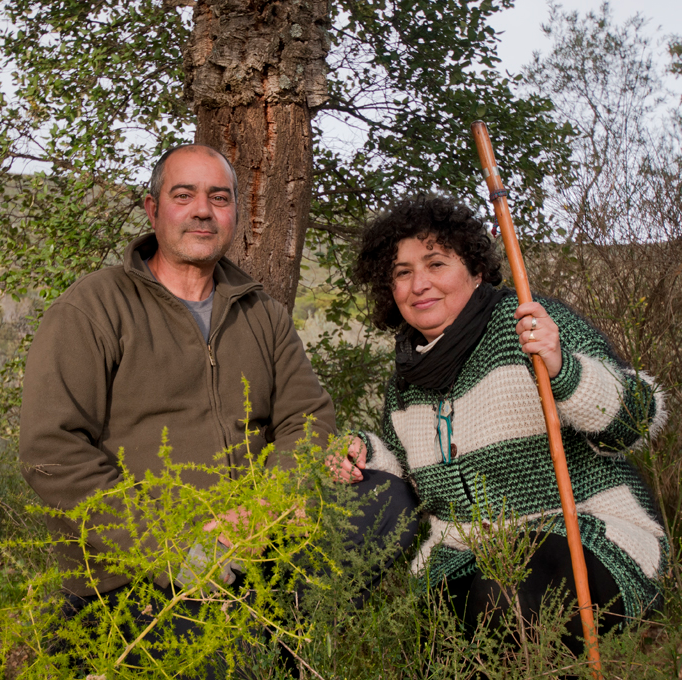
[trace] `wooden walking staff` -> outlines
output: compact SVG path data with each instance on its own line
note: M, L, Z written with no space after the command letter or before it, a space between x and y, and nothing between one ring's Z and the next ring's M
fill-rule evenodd
M560 431L560 422L551 388L549 374L541 356L533 353L532 360L546 424L551 455L554 467L566 528L584 637L594 676L598 680L602 678L599 650L588 583L587 570L581 541L575 502ZM520 303L532 302L532 298L525 266L513 224L506 197L507 193L502 183L495 160L493 149L485 123L476 120L471 127L496 217L501 231L517 294Z

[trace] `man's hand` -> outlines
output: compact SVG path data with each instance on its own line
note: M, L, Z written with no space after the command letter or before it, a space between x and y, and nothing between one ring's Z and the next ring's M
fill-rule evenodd
M218 515L218 519L210 521L203 525L203 530L207 532L213 531L221 525L227 524L236 529L243 529L247 528L250 521L252 512L242 506L240 506ZM245 571L242 564L233 560L226 563L221 578L230 584L236 579L232 569L239 571ZM225 534L221 533L218 538L219 542L228 549L233 548L233 543ZM294 510L294 517L292 521L297 522L305 518L305 509L302 507ZM247 554L256 555L262 552L263 546L256 548L251 548L246 551ZM269 503L263 499L257 499L260 506L269 506ZM274 512L269 509L268 514L272 520L276 519ZM254 527L254 531L258 531L263 526L262 522Z
M347 453L344 452L346 440L338 440L334 447L330 450L330 454L325 461L327 466L331 471L333 476L337 481L341 481L349 483L356 483L362 481L363 477L362 471L366 466L367 450L363 440L356 436L348 446Z
M239 507L219 515L220 520L233 526L236 527L240 524L245 525L250 516L250 512L243 507ZM204 531L212 531L219 525L219 520L212 520L203 526ZM222 532L217 540L228 548L232 548L232 543Z
M221 519L223 523L227 523L236 528L241 525L242 527L246 526L251 516L251 512L241 506L234 509L230 509L226 513L218 514L219 520L213 520L207 523L203 527L204 531L213 531L218 525ZM228 548L232 548L232 543L222 532L217 540ZM267 501L259 498L258 503L262 506L268 506Z

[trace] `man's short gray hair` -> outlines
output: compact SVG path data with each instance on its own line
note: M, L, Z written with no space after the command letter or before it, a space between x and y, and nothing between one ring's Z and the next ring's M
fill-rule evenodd
M236 206L238 199L238 182L236 172L233 166L227 157L221 152L209 146L201 144L185 144L172 147L164 153L153 168L149 185L149 192L158 206L162 186L164 179L164 172L165 164L169 157L176 152L184 149L191 150L204 150L210 155L223 158L226 162L231 171L233 176L234 200Z

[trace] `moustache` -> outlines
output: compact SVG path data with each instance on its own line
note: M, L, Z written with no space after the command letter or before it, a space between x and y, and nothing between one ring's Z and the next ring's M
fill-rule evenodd
M217 234L219 231L218 226L213 219L202 220L200 219L192 219L182 223L182 229L183 233L191 232L199 230L204 232L208 231L212 234Z

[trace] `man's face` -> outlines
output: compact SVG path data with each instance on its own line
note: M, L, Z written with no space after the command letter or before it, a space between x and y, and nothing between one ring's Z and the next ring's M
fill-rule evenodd
M217 262L226 252L234 236L236 221L233 174L223 158L200 149L187 150L183 149L172 154L165 163L162 186L158 203L149 194L145 200L145 208L157 238L160 252L166 259L175 264L208 264Z

